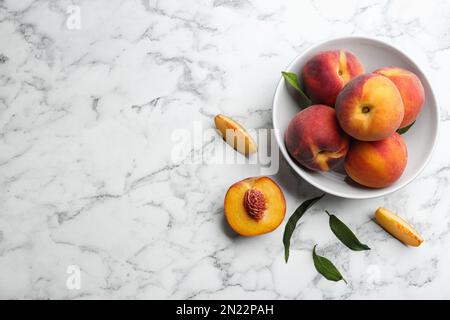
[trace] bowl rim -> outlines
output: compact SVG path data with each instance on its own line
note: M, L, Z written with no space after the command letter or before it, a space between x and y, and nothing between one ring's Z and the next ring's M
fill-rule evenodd
M403 188L412 182L425 168L430 161L436 148L439 133L440 121L440 110L437 104L437 100L432 86L426 74L403 50L392 44L374 37L362 36L346 36L344 37L331 37L310 46L298 54L287 66L284 70L291 70L291 68L299 59L323 45L329 42L340 41L363 41L372 42L383 46L387 46L393 49L418 70L421 76L427 83L430 89L431 96L429 98L434 106L436 113L436 123L431 150L422 164L410 177L402 183L392 188L368 189L374 192L361 194L341 192L331 189L327 186L313 181L305 174L304 169L299 166L290 156L284 146L284 134L279 135L280 129L275 119L275 103L282 89L285 85L285 78L281 76L273 96L272 105L272 121L275 132L275 138L278 144L278 148L289 165L298 175L310 184L319 189L327 193L338 197L350 199L370 199L382 197L397 191Z

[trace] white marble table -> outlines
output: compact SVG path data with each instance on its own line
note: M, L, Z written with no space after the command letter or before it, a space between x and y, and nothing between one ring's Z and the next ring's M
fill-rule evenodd
M450 196L450 169L448 143L450 132L450 1L321 1L192 0L136 1L26 1L4 0L0 6L0 298L178 298L309 299L450 298ZM400 191L380 199L353 201L327 196L307 214L292 240L291 261L284 264L282 240L283 225L271 234L253 238L238 237L228 228L223 217L223 198L228 186L239 179L261 173L257 165L232 165L200 163L173 158L174 132L212 128L212 117L219 112L230 115L249 128L271 128L271 101L281 70L303 49L330 36L365 35L385 40L405 50L423 67L434 87L441 110L440 140L431 162L417 180ZM385 233L371 219L374 208L382 205L400 213L419 229L426 241L419 249L407 248ZM279 172L272 176L285 191L288 215L305 199L321 193L300 179L281 160ZM352 253L338 242L328 228L324 208L331 209L373 248L370 252ZM335 262L350 284L328 282L316 273L312 264L311 247L319 242L320 252ZM193 156L224 145L217 139L187 147Z

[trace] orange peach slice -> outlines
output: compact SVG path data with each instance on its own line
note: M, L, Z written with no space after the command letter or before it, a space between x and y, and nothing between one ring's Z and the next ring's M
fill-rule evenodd
M384 228L389 233L400 241L407 245L417 247L423 242L423 239L417 231L409 224L399 216L384 208L381 207L376 210L375 214L375 218L378 224Z
M220 114L214 118L216 127L225 141L236 150L241 153L247 155L257 152L257 146L250 134L238 123L232 119L224 115Z
M277 184L271 179L267 177L255 177L242 180L232 185L229 189L224 200L224 211L226 219L228 223L234 231L243 236L254 236L270 232L277 228L283 220L285 215L286 207L285 199L283 193Z

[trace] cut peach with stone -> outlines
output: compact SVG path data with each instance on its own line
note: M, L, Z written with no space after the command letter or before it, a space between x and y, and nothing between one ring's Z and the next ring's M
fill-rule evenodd
M249 133L238 123L232 119L224 115L220 114L214 118L216 127L223 138L226 142L236 150L241 153L247 155L257 152L257 146L255 142Z
M314 104L322 104L334 106L336 98L339 93L348 82L353 78L364 73L364 67L355 55L350 52L342 50L332 50L319 52L306 62L302 72L302 83L307 94L311 99Z
M414 122L421 111L425 98L424 88L419 78L413 73L407 70L397 67L384 67L373 72L382 75L390 79L395 84L401 95L404 107L404 116L399 128L406 127Z
M232 185L225 196L224 207L225 216L228 223L234 231L243 236L253 236L270 232L277 228L281 223L285 215L286 207L285 199L283 193L277 184L271 179L267 177L254 177L242 180Z
M338 121L345 132L356 139L364 141L375 141L384 139L392 135L399 127L403 119L404 113L404 108L401 96L397 88L393 82L386 77L376 74L365 74L357 77L350 81L339 94L336 100L335 108Z

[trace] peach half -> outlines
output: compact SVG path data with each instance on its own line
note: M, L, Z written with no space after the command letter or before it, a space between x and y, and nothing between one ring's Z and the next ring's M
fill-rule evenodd
M355 55L347 51L341 50L332 50L318 53L308 60L303 68L302 75L302 83L307 94L311 99L314 104L322 104L334 106L336 98L339 93L348 82L353 78L364 73L364 67Z
M224 209L226 220L233 230L239 234L245 236L253 236L271 232L280 225L284 218L286 210L286 203L283 193L277 184L271 179L267 177L253 177L239 181L231 186L226 194L224 202Z
M349 177L356 182L364 186L372 188L381 188L389 186L400 178L407 164L407 148L405 143L399 134L395 133L388 138L378 141L367 142L359 141L354 141L351 146L346 158L345 169Z
M285 143L287 150L292 157L302 165L312 170L319 171L328 171L336 166L344 159L349 147L349 136L340 128L335 115L335 110L329 106L321 105L313 105L303 110L296 114L289 124L285 134Z
M359 140L366 141L375 141L384 139L392 135L399 127L403 119L404 113L404 108L401 96L397 88L393 82L387 78L383 76L375 74L366 74L357 77L350 81L339 94L337 98L335 108L338 121L344 131L351 136Z
M404 116L399 128L406 127L414 122L421 111L425 98L424 88L419 78L413 73L404 69L396 67L384 67L373 72L382 75L390 79L395 84L401 95L404 107Z

